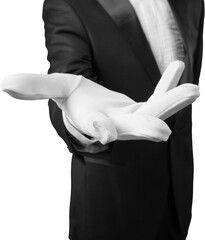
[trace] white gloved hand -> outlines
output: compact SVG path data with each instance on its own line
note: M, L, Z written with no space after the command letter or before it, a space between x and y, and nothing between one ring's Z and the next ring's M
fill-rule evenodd
M53 99L62 110L64 119L68 118L78 130L97 139L103 144L116 140L131 140L144 139L154 141L167 141L171 133L171 131L168 126L163 120L167 118L196 100L199 95L199 86L188 83L176 87L184 69L184 63L180 61L175 61L169 65L156 87L154 92L150 97L147 102L136 102L124 94L110 90L105 87L94 82L80 75L76 75L64 73L40 74L26 74L28 73L10 75L4 79L1 85L2 90L6 92L10 95L15 98L26 100Z

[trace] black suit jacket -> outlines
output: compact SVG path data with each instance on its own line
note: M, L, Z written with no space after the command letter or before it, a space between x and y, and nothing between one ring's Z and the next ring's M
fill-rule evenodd
M128 0L45 0L43 8L43 19L45 23L45 35L48 52L48 59L50 63L49 74L55 72L80 74L112 90L123 93L136 101L146 101L152 93L161 75L152 52L133 8ZM119 223L119 227L128 229L132 231L137 221L142 236L153 234L162 218L162 213L159 209L164 207L167 199L170 184L173 190L172 197L175 204L175 216L178 222L179 232L185 235L188 227L191 216L193 169L192 134L191 105L185 108L166 120L172 131L169 141L157 143L145 140L115 141L108 144L108 149L99 153L78 152L78 141L66 129L63 123L61 111L53 100L49 100L49 109L51 121L60 137L64 140L70 151L76 158L82 161L82 163L73 162L73 171L83 171L84 163L88 164L86 171L90 178L87 183L88 189L90 180L96 181L96 185L91 188L89 193L93 196L93 188L98 193L98 181L109 189L110 185L107 173L101 171L105 167L116 176L124 188L127 197L126 214L110 209L115 217L127 216L130 220L127 222ZM185 52L185 70L180 80L179 85L188 82L198 84L201 66L202 54L202 46L204 15L204 2L200 0L168 0L173 12L182 35ZM137 207L139 219L134 222L135 212L131 213L133 206L142 206L146 206L146 211ZM103 231L109 230L113 227L114 217L109 219L105 219L106 225ZM85 226L97 226L95 222L86 215ZM144 198L137 197L132 190L131 183L138 189L138 193L144 196ZM73 184L80 184L78 180L73 175ZM90 204L85 211L92 212ZM80 214L84 214L83 201L82 206ZM150 233L146 232L146 227L150 227ZM102 211L97 209L99 215L103 215ZM82 164L81 168L74 164ZM125 167L129 169L125 175ZM92 200L88 196L87 203ZM148 203L152 198L152 206ZM150 193L146 195L143 189ZM78 172L78 177L82 175ZM130 215L125 215L130 211ZM152 213L147 217L147 213Z

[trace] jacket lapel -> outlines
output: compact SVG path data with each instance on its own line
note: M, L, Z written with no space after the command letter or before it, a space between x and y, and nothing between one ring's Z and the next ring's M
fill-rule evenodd
M159 69L152 51L142 28L139 20L136 14L134 9L129 0L97 0L98 2L105 10L110 16L118 27L122 35L132 48L135 54L149 78L155 86L158 82L161 76L160 70ZM178 25L182 34L185 50L185 54L187 46L185 39L185 35L181 23L180 19L176 11L175 6L172 2L174 0L169 0L169 2L175 17Z
M186 1L184 0L179 1L175 0L168 0L169 3L171 8L180 32L181 32L182 39L184 47L185 55L184 64L185 62L185 69L181 78L178 84L179 85L183 83L186 83L187 81L190 68L189 63L189 58L188 39L187 28L185 28L186 24L187 17L186 14Z

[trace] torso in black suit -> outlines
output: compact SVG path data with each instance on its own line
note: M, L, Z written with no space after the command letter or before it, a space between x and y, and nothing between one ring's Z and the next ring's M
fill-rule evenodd
M49 100L50 117L53 125L58 133L64 140L72 154L71 177L70 227L69 236L71 240L182 240L186 238L191 216L191 211L193 187L193 162L192 139L191 105L185 108L166 120L172 131L169 141L158 143L144 140L116 141L109 143L108 150L98 153L79 152L77 148L78 142L66 129L63 123L61 111L53 101ZM43 8L43 19L45 23L45 34L50 66L48 73L54 72L80 74L112 90L123 93L136 101L146 101L153 91L161 75L153 55L134 10L128 0L45 0ZM198 84L201 66L202 54L202 40L204 16L204 4L202 0L168 0L173 12L182 35L185 51L185 70L179 84L187 82Z

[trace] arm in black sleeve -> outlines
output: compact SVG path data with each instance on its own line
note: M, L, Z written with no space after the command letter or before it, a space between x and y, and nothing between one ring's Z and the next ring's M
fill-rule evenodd
M50 67L48 71L48 74L56 72L61 73L68 73L77 75L81 75L93 81L97 82L97 77L93 70L92 61L92 54L89 39L86 31L80 19L66 0L45 0L43 6L43 12L42 17L44 22L45 32L45 42L48 52L47 58L50 63ZM62 111L53 100L49 99L48 106L49 104L49 113L51 121L58 134L65 142L70 152L82 155L100 157L102 153L103 156L110 153L113 145L113 142L106 144L107 149L99 153L88 153L84 147L67 129L64 124L62 116ZM94 143L95 146L99 146L103 144L99 143Z

